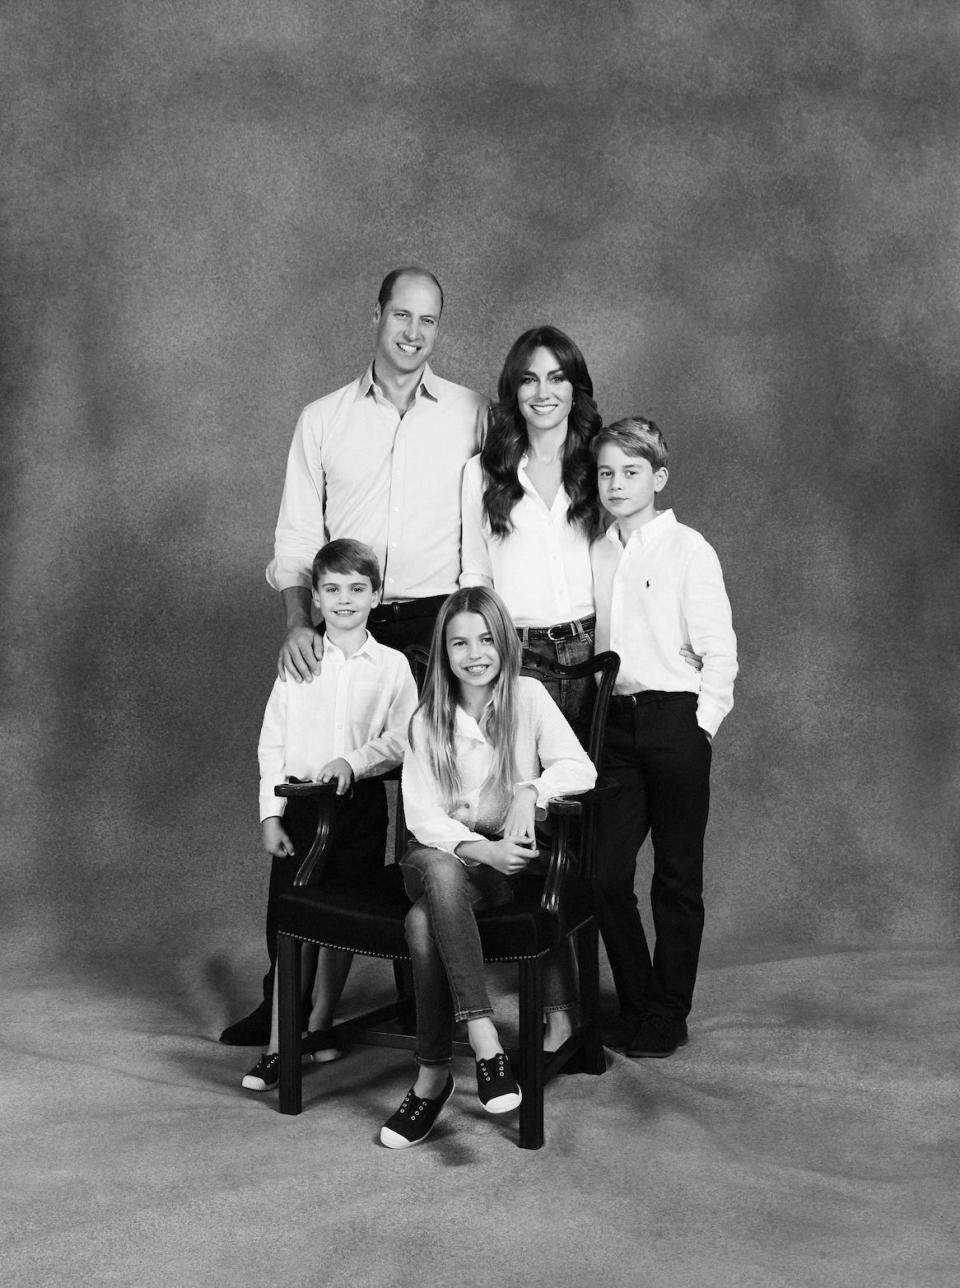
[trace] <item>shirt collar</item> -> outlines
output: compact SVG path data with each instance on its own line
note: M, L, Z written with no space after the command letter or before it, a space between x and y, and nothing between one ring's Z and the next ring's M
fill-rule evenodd
M647 545L678 525L672 508L657 514L655 518L631 534L627 544L631 544L635 539L635 544ZM625 548L620 539L617 523L615 521L606 531L605 538L620 548Z
M372 661L376 661L378 657L378 651L381 647L367 630L365 640L352 656L357 657L363 656L367 657ZM329 651L343 661L347 660L339 646L324 633L322 637L323 641L323 656Z
M517 471L518 479L524 491L544 505L543 500L531 482L526 472L526 468L529 462L529 453L524 453L518 462ZM562 507L565 513L569 505L569 501L562 478L561 482L553 504L549 509L554 510Z
M439 402L440 398L439 380L427 362L424 368L420 383L415 394L415 402L422 395L434 402ZM382 393L377 386L373 374L373 363L370 363L357 385L356 402L366 397L370 397L383 399Z
M486 745L488 741L481 730L479 721L465 711L458 703L455 710L455 732L461 736Z

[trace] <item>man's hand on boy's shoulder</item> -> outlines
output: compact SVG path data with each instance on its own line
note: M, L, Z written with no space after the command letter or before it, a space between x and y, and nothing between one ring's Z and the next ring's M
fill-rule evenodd
M320 672L323 649L323 638L321 633L311 626L295 625L288 630L280 650L278 661L278 675L281 680L286 680L287 674L296 681L309 681Z
M354 776L352 768L344 758L336 758L324 765L317 776L316 781L320 783L336 781L337 785L337 795L343 796L350 788L353 782Z

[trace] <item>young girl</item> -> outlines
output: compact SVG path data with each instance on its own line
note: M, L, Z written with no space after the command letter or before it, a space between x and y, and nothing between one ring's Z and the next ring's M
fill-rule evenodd
M401 859L406 892L414 902L405 922L416 992L418 1077L399 1108L381 1129L381 1142L392 1149L414 1145L426 1138L455 1086L451 1071L453 1023L466 1020L468 1040L476 1056L479 1100L489 1112L502 1113L516 1108L522 1098L493 1023L475 912L511 901L511 879L538 855L533 825L550 797L592 788L597 772L545 688L535 679L519 676L521 646L505 605L493 591L476 585L458 590L441 607L433 635L428 674L421 701L410 723L410 745L404 761L402 788L407 825L418 842ZM560 951L548 957L544 974L545 1050L556 1050L572 1032L568 1011L574 996L571 955Z
M466 463L462 491L462 586L484 584L500 593L517 627L524 648L568 665L593 655L595 609L589 546L600 530L600 507L590 442L601 426L588 367L577 345L554 326L542 326L520 335L506 355L482 453ZM581 733L591 696L591 680L547 684L567 717Z

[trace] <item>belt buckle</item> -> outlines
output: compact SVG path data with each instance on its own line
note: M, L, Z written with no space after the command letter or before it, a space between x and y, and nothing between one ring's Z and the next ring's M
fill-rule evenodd
M546 629L546 638L554 643L560 642L567 637L564 635L554 635L553 633L554 629L564 630L567 624L559 624L556 628L552 625Z

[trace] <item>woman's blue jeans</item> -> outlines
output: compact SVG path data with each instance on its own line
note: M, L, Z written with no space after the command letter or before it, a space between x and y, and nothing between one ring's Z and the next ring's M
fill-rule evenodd
M422 1065L440 1066L451 1062L453 1023L493 1015L489 999L476 912L513 901L511 879L487 865L467 868L453 853L416 844L406 851L400 862L405 888L413 904L406 917L405 932L411 954L417 1017L417 1060ZM544 962L544 1010L569 1009L574 995L573 963L568 944L548 954Z
M563 679L558 681L545 678L543 674L528 666L523 666L521 673L539 679L561 710L583 744L587 741L596 690L595 681L591 675L576 681ZM553 641L549 639L529 639L529 628L518 627L517 632L523 650L565 665L573 665L590 659L594 654L594 629L590 628L570 639Z

